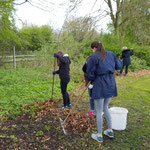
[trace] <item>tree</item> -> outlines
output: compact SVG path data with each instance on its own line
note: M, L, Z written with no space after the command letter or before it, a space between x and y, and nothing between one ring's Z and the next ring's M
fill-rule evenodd
M149 37L150 31L148 27L149 25L150 27L150 16L149 18L150 12L150 4L149 0L114 0L104 0L106 3L109 9L105 11L107 12L107 13L110 17L112 21L112 24L114 28L116 35L121 37L121 45L123 42L125 37L131 37L129 38L133 40L131 41L138 41L140 44L142 41L147 42L149 41ZM116 9L115 7L116 4Z
M95 22L89 17L85 18L81 17L77 18L73 18L65 22L64 29L65 32L72 33L73 36L76 41L81 42L86 39L87 41L87 39L91 39L98 34L94 28Z
M140 44L149 45L150 43L150 2L148 0L144 0L140 1L141 0L138 0L134 1L130 1L130 11L129 20L126 29L127 29L126 36L130 37L131 40L133 41L133 40L139 43Z
M15 27L14 16L13 18L13 13L15 10L13 6L13 2L11 0L9 1L0 1L0 43L1 47L6 48L12 47L12 46L16 45L20 45L21 43L21 41L17 33L17 31Z
M53 40L52 33L52 29L47 25L42 26L40 28L41 36L41 40L43 44L46 43L44 44L51 42Z
M19 31L20 34L23 41L24 41L23 44L23 49L32 50L32 51L36 50L40 50L42 46L42 45L50 43L52 40L52 29L48 26L47 25L39 27L35 26L25 27Z
M113 4L112 0L104 0L108 6L109 10L108 12L106 9L107 14L111 16L110 17L112 21L113 26L115 31L117 31L118 27L119 27L121 10L123 6L124 0L118 0L114 1L116 2L116 13L114 10L113 6L112 2Z

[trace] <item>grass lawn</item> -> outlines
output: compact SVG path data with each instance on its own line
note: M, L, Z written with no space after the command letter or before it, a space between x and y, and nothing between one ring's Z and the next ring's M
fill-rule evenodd
M1 122L0 127L0 149L13 149L17 148L24 149L54 149L58 150L59 149L76 150L80 149L95 150L99 149L110 150L143 150L150 149L150 134L150 88L150 75L144 75L146 76L138 77L129 76L125 77L117 77L118 93L118 97L112 99L110 107L123 107L128 109L127 128L123 131L115 131L115 138L112 140L104 136L104 141L101 146L95 141L91 139L91 133L97 131L97 127L93 128L88 132L78 133L71 132L69 136L65 136L62 131L58 117L51 114L48 114L42 117L38 120L32 119L35 114L29 115L28 110L24 109L23 116L15 117L4 122ZM33 103L37 100L40 101L49 100L51 97L51 88L52 78L51 71L47 68L41 68L37 69L0 70L0 110L1 116L7 115L14 116L21 113L20 106L22 106ZM69 91L75 95L72 97L72 104L74 104L82 91L83 89L75 90L81 86L81 82L77 83L73 81L82 81L75 76L71 81L69 87ZM87 115L90 109L87 91L86 93L76 108L75 112L79 111ZM55 82L54 98L56 101L61 98L59 80L57 76ZM104 128L106 128L106 124L104 121ZM95 120L94 116L92 119Z
M119 147L122 149L150 149L150 140L149 142L150 137L149 133L150 133L150 86L150 76L146 76L142 77L139 77L135 78L131 77L117 78L118 88L118 97L114 98L110 106L127 108L129 112L128 113L127 127L125 131L117 131L115 135L116 135L114 141L115 144L109 145L114 149L119 149Z

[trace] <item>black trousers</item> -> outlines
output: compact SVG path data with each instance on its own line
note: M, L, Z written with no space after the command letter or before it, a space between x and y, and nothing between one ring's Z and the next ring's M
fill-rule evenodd
M122 74L124 67L125 66L126 67L125 70L125 75L127 75L128 71L128 69L129 65L123 65L122 69L120 70L120 74Z
M70 102L69 94L68 94L67 90L67 86L70 80L70 78L64 78L60 80L61 90L61 94L62 92L64 106L69 106Z

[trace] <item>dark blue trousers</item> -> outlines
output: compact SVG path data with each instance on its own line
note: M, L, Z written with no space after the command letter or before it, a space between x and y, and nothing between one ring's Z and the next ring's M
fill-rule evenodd
M90 100L90 107L93 112L95 109L94 103L94 99L90 98L92 97L92 89L88 89Z
M122 69L120 70L120 74L122 74L124 67L125 66L126 67L125 70L125 75L129 74L128 73L128 69L129 65L123 65Z
M67 86L70 80L70 78L64 78L60 80L61 90L61 94L62 92L64 106L69 106L70 102L69 94L68 94L67 90Z

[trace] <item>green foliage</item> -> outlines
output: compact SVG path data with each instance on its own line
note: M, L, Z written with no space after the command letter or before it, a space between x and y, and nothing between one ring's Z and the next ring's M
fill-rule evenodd
M84 48L83 54L86 58L87 57L93 54L92 50L89 48L85 49Z
M36 134L36 136L43 136L44 135L43 131L37 131Z
M138 57L134 56L132 56L131 59L131 64L130 69L133 73L134 72L144 69L148 69L148 67L146 61L143 59L139 59Z
M40 37L43 44L45 44L52 41L53 39L52 34L52 30L49 26L45 25L40 27L40 31L41 37Z
M125 40L123 44L121 45L117 43L120 43L120 39L118 39L114 34L106 33L108 34L104 34L100 35L100 36L97 40L101 41L103 44L106 50L108 50L112 51L120 58L121 58L122 52L122 48L123 46L127 46L129 49L132 48L134 49L134 56L136 56L137 57L135 61L133 59L134 63L137 63L137 66L140 64L140 65L144 65L143 67L141 66L142 67L136 67L140 69L145 68L147 67L145 66L150 66L150 46L143 46L136 44L138 43L133 43L129 40ZM141 59L141 62L140 60L139 59ZM140 62L139 64L139 60ZM137 70L136 68L135 70ZM138 61L137 60L138 58Z
M84 57L84 53L83 55L84 52L83 52L85 48L84 43L80 43L74 40L74 39L71 33L64 32L61 37L60 39L60 43L58 43L57 48L59 50L63 51L65 53L69 54L71 61L77 63L82 61Z
M72 55L77 51L79 44L79 43L75 41L71 33L63 32L59 40L59 43L57 45L58 49L64 52L65 53L70 53L68 54Z
M46 125L43 127L48 131L49 131L51 127Z
M135 46L135 54L137 57L146 61L147 66L150 66L150 46Z
M35 110L27 110L22 107L25 105L31 104L35 103L35 100L39 102L42 101L48 100L51 98L52 86L53 77L52 75L53 67L51 68L42 66L42 67L37 68L33 69L27 68L14 70L14 69L10 70L0 69L0 82L1 80L0 89L0 96L1 94L0 101L0 117L3 116L8 116L8 115L12 117L18 114L28 111L33 111L32 114ZM55 77L54 94L54 100L56 100L62 98L60 87L60 80L57 74ZM71 78L71 80L68 86L68 90L72 90L76 88L77 88L77 86L74 82L74 78Z
M40 69L34 70L27 69L15 70L0 70L0 80L1 78L0 93L1 97L0 101L1 105L0 104L0 109L2 109L4 114L8 114L8 112L14 113L14 114L19 112L16 111L19 111L19 107L25 104L33 103L34 101L35 100L48 99L46 100L50 99L51 91L51 86L50 86L52 82L51 77L52 79L52 74L49 78L48 75L49 71L47 70L44 71L41 67ZM56 86L58 83L59 82L55 82ZM55 89L56 94L57 93L57 89Z
M52 41L52 31L50 27L45 25L45 26L38 27L36 26L26 27L20 30L19 32L22 38L23 42L23 49L26 50L31 50L33 51L37 50L41 50L42 46L47 45L45 44L50 44Z
M0 42L1 48L7 48L7 49L14 46L15 45L21 45L21 41L18 35L17 31L15 27L15 24L13 14L15 10L13 7L12 1L0 1Z
M126 10L126 11L130 12L128 17L128 21L126 27L126 34L125 32L126 37L125 38L133 42L135 42L139 44L149 45L150 43L150 37L149 39L150 32L149 28L150 24L150 10L149 12L150 5L149 0L145 0L141 1L142 0L137 0L135 1L130 1L128 5L127 6L129 10L130 11Z
M109 33L105 34L100 35L99 39L101 39L99 41L103 43L104 48L107 50L112 51L119 57L121 57L122 48L121 47L119 43L120 40L116 35Z

